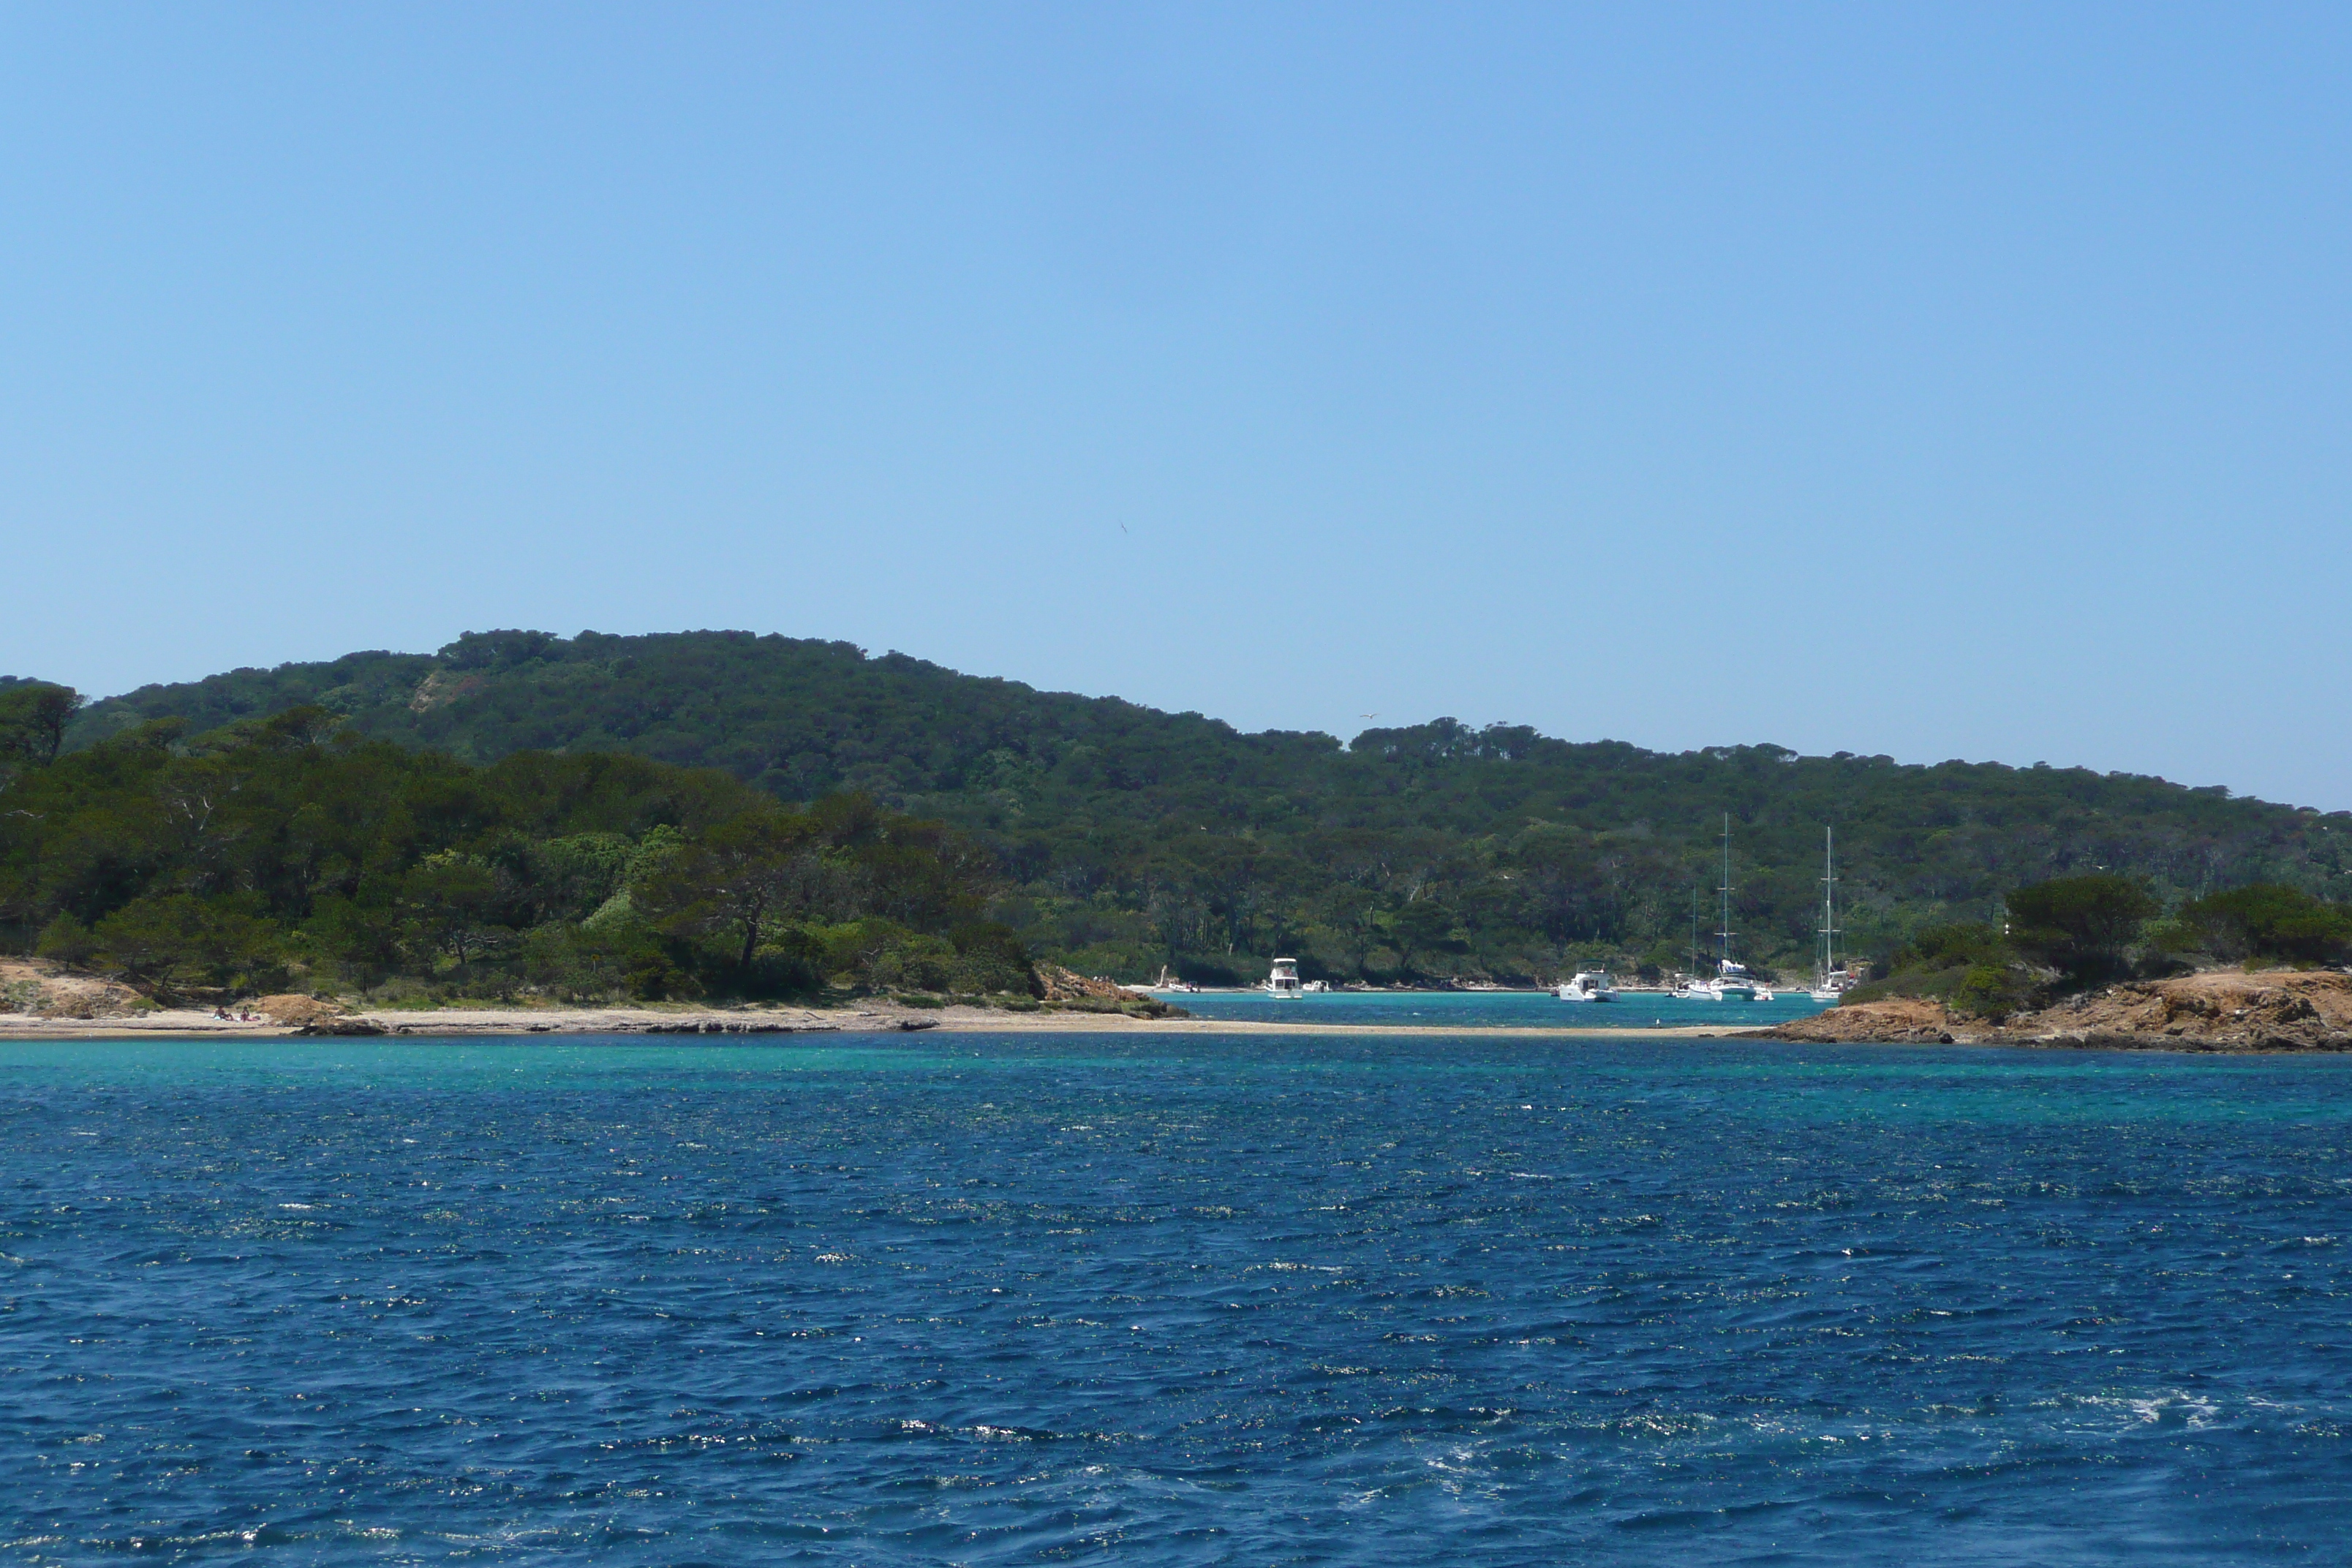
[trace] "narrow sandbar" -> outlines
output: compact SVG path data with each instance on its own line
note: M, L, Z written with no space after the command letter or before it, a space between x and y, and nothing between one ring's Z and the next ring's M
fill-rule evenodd
M354 1012L345 1020L362 1037L849 1034L925 1031L962 1034L1158 1034L1161 1035L1414 1036L1469 1034L1484 1037L1634 1039L1727 1037L1749 1031L1698 1026L1462 1026L1381 1024L1325 1021L1255 1022L1194 1017L1145 1018L1117 1013L1042 1010L1034 1012L962 1006L923 1008L872 1003L840 1008L488 1007ZM129 1016L77 1019L0 1014L0 1039L285 1037L321 1032L278 1022L224 1020L200 1010L162 1010Z

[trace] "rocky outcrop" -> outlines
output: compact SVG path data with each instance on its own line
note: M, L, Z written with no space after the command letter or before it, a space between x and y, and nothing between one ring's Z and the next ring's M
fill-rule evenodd
M331 1016L318 1017L303 1023L293 1031L298 1035L315 1037L374 1037L389 1033L384 1026L365 1018Z
M1761 1032L1764 1037L1809 1042L1978 1043L2086 1048L2126 1048L2250 1052L2352 1050L2352 975L2328 971L2245 973L2227 970L2163 980L2119 984L1995 1023L1955 1015L1941 1002L1906 997L1850 1005Z
M449 675L443 671L436 670L428 674L415 689L408 704L410 711L420 715L430 711L435 708L470 695L482 689L485 683L484 678L478 674Z
M1952 1043L1955 1039L1953 1016L1942 1002L1917 998L1891 998L1884 1000L1834 1006L1822 1013L1762 1031L1763 1037L1817 1043Z
M1061 965L1040 962L1034 966L1040 991L1040 1000L1051 1002L1069 1002L1090 998L1116 1002L1146 1000L1142 994L1105 980L1083 976Z
M87 1020L125 1016L151 1010L153 1005L131 987L93 976L68 973L56 964L39 960L0 960L0 1011L48 1019Z
M340 1003L306 994L286 994L263 997L247 1006L276 1024L299 1027L349 1016L352 1010Z
M2325 971L2254 973L2229 971L2118 984L2004 1021L1990 1037L2044 1045L2240 1051L2352 1050L2352 975Z
M1063 966L1042 962L1034 965L1038 998L1045 1004L1081 1011L1117 1012L1151 1017L1187 1016L1161 1000L1104 980L1081 975Z

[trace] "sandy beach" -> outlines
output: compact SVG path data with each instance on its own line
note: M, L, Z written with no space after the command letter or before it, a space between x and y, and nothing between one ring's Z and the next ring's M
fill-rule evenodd
M749 1035L898 1033L932 1030L978 1034L1104 1033L1112 1034L1425 1035L1455 1031L1409 1026L1326 1022L1253 1023L1200 1018L1139 1018L1122 1014L1047 1010L1023 1012L975 1007L918 1008L870 1002L840 1008L492 1007L360 1011L343 1016L354 1037L507 1037L531 1035ZM118 1016L75 1018L0 1014L0 1040L87 1038L147 1038L343 1037L285 1020L225 1021L201 1010L168 1010ZM1538 1037L1717 1037L1749 1032L1700 1027L1611 1028L1562 1026L1480 1026L1479 1036Z

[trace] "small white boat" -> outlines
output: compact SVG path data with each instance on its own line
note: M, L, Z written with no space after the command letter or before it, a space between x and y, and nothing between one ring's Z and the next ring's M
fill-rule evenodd
M1559 1000L1573 1002L1615 1002L1617 994L1606 970L1580 972L1570 980L1555 986L1555 995Z
M1306 994L1297 971L1297 960L1276 956L1272 962L1271 973L1261 989L1273 997L1297 999Z

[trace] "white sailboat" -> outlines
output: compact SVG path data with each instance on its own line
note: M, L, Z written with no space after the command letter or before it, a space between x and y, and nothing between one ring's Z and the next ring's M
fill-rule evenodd
M1692 889L1689 954L1690 971L1674 994L1677 999L1696 1001L1719 1001L1723 999L1709 983L1699 979L1698 908L1699 886L1695 881Z
M1853 984L1850 972L1837 962L1835 937L1841 933L1835 923L1834 889L1833 826L1825 826L1824 894L1820 955L1815 984L1807 994L1813 1002L1836 1003Z
M1728 813L1723 816L1723 867L1720 900L1719 954L1717 977L1709 986L1718 1000L1758 1001L1759 985L1749 974L1746 966L1729 958L1730 931L1728 915L1728 900L1731 888L1728 838ZM1766 990L1762 999L1770 1000L1770 993Z

